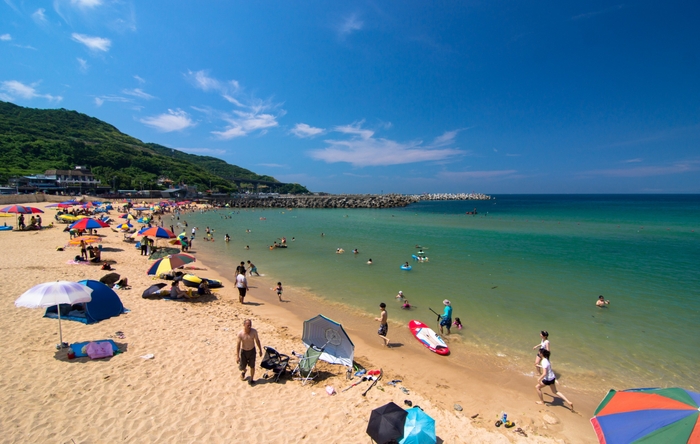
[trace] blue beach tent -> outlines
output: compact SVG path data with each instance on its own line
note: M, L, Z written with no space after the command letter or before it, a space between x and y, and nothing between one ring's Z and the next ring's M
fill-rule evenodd
M72 307L67 304L61 304L61 319L65 319L90 324L98 322L119 315L128 311L123 305L119 297L113 289L99 281L91 280L84 280L79 283L93 289L91 301L86 303L83 310ZM58 318L57 306L47 307L44 317L53 318Z

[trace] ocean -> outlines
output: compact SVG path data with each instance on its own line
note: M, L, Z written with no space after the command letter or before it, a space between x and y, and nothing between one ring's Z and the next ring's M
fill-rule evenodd
M436 317L429 309L442 312L442 299L449 299L465 329L452 331L460 338L449 345L490 357L515 371L531 375L540 329L549 331L554 369L565 377L566 387L588 389L677 386L699 391L700 337L700 195L497 195L489 201L424 201L401 209L288 209L246 210L228 209L187 215L188 227L199 226L195 247L232 271L240 260L252 260L261 273L329 301L343 303L353 310L374 314L381 300L391 306L391 320L405 324L413 318L434 326ZM401 311L394 297L400 289L414 308ZM206 226L213 228L217 242L202 244ZM286 236L289 248L270 250L268 246ZM420 263L411 258L421 246L430 260ZM612 302L607 308L597 308L594 303L601 294ZM412 265L410 272L399 269L405 261ZM231 243L222 242L226 233L231 236ZM464 214L476 207L477 215Z

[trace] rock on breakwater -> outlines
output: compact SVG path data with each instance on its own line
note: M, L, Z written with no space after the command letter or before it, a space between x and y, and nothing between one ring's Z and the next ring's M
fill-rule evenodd
M466 194L434 194L412 195L391 194L375 195L338 195L316 196L242 196L237 198L216 200L217 205L228 205L235 208L383 208L404 207L412 203L424 200L483 200L490 199L488 195L470 193Z

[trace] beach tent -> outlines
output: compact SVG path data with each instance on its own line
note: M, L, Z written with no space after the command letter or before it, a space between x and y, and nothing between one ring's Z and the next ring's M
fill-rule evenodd
M85 303L85 310L76 310L66 304L61 304L61 318L89 324L95 323L121 314L127 312L122 303L118 295L109 287L101 282L93 280L84 280L78 282L93 290L92 295L92 301ZM45 317L54 318L58 318L57 307L53 306L46 309Z
M304 321L302 339L303 343L308 347L312 345L324 350L319 359L334 364L338 364L352 368L354 355L354 345L342 326L342 325L322 315L318 315L308 320Z

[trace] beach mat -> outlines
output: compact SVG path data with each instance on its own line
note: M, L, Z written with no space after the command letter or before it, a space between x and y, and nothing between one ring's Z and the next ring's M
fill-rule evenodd
M87 357L87 354L83 353L81 349L91 342L107 342L111 343L113 351L115 354L120 351L118 347L112 339L102 339L104 340L88 341L78 343L70 344L70 348L72 349L75 354L75 358Z

